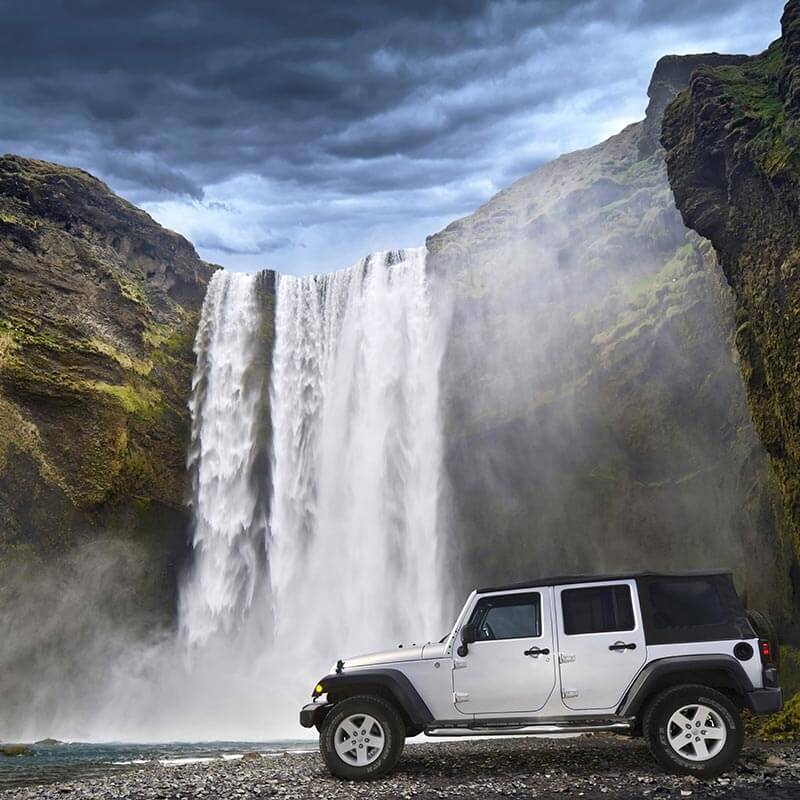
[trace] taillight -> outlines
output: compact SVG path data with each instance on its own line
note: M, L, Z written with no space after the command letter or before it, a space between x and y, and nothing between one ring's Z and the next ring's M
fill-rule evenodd
M773 659L773 655L770 641L765 639L759 639L759 650L762 664L770 663Z

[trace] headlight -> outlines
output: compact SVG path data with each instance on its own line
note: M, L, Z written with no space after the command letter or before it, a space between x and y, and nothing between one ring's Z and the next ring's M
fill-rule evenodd
M315 698L319 696L324 693L324 688L322 684L318 683L314 688L312 694L312 698Z

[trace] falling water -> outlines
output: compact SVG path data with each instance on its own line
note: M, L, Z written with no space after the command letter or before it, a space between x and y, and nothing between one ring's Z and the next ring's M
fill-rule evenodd
M271 396L274 431L274 471L270 559L277 639L284 640L301 635L333 656L413 637L442 635L442 555L437 517L442 467L442 435L437 382L442 352L432 317L425 272L425 249L421 249L373 254L348 270L321 277L279 278Z
M347 270L323 276L277 278L274 344L271 348L260 277L217 272L209 287L196 340L197 361L191 402L192 434L189 462L193 477L194 563L181 592L181 631L196 672L204 672L204 682L222 672L220 687L237 695L235 714L293 720L311 682L337 658L404 641L423 641L443 634L444 574L440 514L443 450L439 397L439 371L445 338L432 313L425 270L425 250L419 249L370 255ZM252 706L242 701L258 685Z
M261 316L257 276L217 271L209 284L195 341L196 361L190 404L192 432L188 466L193 477L194 559L193 572L181 591L181 625L191 643L202 642L218 631L231 633L244 622L257 597L265 595L265 548L267 521L259 479L269 481L269 475L255 475L265 443L258 440L263 434L265 375L259 375Z

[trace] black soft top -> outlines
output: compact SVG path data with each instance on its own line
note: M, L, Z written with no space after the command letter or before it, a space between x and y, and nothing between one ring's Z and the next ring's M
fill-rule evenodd
M476 590L478 594L490 593L540 587L619 580L638 580L648 578L698 578L714 576L731 576L733 572L729 569L674 572L642 571L608 574L574 575L551 576L531 579L520 583L493 587L481 588Z

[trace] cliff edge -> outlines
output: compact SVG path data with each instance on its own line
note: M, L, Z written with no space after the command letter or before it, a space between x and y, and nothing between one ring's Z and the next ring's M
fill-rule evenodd
M711 241L734 295L736 310L736 340L754 426L770 457L792 525L795 555L792 573L796 600L800 592L800 449L800 0L787 2L782 19L782 37L761 54L736 65L697 68L688 87L666 109L662 133L670 183L685 223Z

